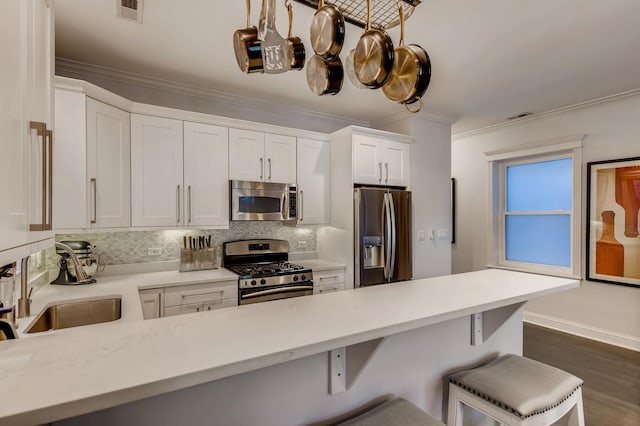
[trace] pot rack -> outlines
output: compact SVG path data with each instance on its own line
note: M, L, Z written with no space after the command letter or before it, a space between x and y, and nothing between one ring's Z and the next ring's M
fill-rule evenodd
M398 8L398 3L401 2L403 6L405 20L411 16L416 6L420 4L422 0L374 0L372 3L372 9L371 26L375 28L388 29L399 25ZM324 2L332 4L340 9L346 21L362 28L366 27L367 15L367 0L330 0ZM297 2L303 4L317 10L319 0L294 0Z

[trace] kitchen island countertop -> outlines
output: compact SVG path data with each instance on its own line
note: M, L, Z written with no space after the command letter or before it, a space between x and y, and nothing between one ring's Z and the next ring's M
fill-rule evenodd
M580 281L501 270L481 271L357 289L143 321L132 317L126 320L50 332L37 337L0 343L0 369L3 373L3 385L0 389L0 425L41 424L110 407L370 340L427 326L472 314L511 305L579 286ZM128 276L128 287L121 282L123 304L139 304L137 289L163 285L151 278L140 281ZM105 294L120 294L119 285L110 286L104 283Z

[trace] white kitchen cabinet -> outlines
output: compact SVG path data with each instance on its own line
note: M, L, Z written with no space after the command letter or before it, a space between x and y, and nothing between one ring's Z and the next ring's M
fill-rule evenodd
M4 198L0 206L0 259L17 259L14 255L29 252L27 244L53 238L51 198L52 194L51 179L52 173L51 166L53 135L50 130L53 126L52 90L53 66L53 8L46 0L7 0L0 3L0 26L2 33L0 40L0 50L2 57L0 64L0 91L2 98L0 105L0 148L3 160L0 169L0 190ZM41 130L31 129L32 124ZM11 255L8 250L18 250Z
M296 137L278 135L238 129L229 129L229 175L231 180L242 180L281 183L296 183Z
M237 305L237 281L225 281L221 282L215 282L182 286L166 287L164 295L164 315L169 316L218 309Z
M54 181L54 189L56 196L54 207L54 216L57 229L91 229L129 227L131 223L130 164L130 114L122 109L93 99L78 91L57 88L55 101L57 142L54 152L56 174ZM77 187L77 191L68 189Z
M325 224L330 222L330 142L298 138L297 143L297 175L298 197L298 224Z
M163 301L164 289L160 288L155 289L148 289L139 291L141 305L144 319L149 319L164 317L164 305Z
M144 115L132 114L131 120L132 218L132 226L170 227L189 226L228 226L228 173L227 168L228 130L222 127Z
M184 183L186 199L185 221L187 226L203 226L228 225L229 219L228 149L228 128L189 122L184 122Z
M314 289L314 294L320 294L344 290L345 286L345 268L335 268L337 269L325 270L313 273Z
M365 184L409 187L410 144L381 138L374 137L367 135L353 134L353 183Z

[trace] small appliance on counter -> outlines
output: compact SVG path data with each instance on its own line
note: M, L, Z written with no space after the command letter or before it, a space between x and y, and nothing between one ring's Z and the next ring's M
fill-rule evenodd
M5 320L11 323L15 323L15 302L14 298L15 284L15 262L14 264L10 264L0 267L0 320Z
M60 285L70 285L96 283L96 280L90 278L97 272L98 261L97 257L93 255L92 246L89 242L83 241L64 241L60 243L56 243L56 253L61 256L58 265L60 269L58 276L51 284ZM76 261L82 270L81 274L83 277L79 279L76 265ZM67 250L64 246L68 247L71 251Z

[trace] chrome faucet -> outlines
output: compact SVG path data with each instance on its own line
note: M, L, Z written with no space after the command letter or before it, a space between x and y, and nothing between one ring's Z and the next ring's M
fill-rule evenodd
M97 281L91 278L86 272L80 262L72 248L65 244L59 242L55 242L55 247L62 250L68 254L73 264L75 269L75 273L77 280L74 284L78 285L81 284L89 284L94 283Z
M22 258L21 265L21 296L18 300L18 318L24 318L30 316L30 310L31 300L30 298L33 288L28 292L28 271L30 256L25 256L27 257Z

